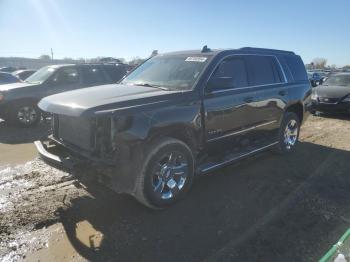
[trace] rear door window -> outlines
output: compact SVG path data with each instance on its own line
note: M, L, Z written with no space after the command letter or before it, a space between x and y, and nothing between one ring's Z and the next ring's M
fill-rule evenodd
M106 81L106 80L102 71L100 67L95 66L89 67L91 66L83 66L82 69L82 73L83 83L87 85L91 85L105 83Z
M77 69L73 67L69 68L63 68L58 71L53 79L53 83L54 82L58 85L71 85L78 84L79 82L79 74Z
M266 85L275 84L283 82L282 78L279 71L276 60L273 56L266 56L250 55L246 56L247 64L249 71L249 81L252 86Z
M219 65L214 74L213 77L218 78L227 79L231 78L231 82L232 82L231 88L235 88L246 87L248 86L248 79L246 69L246 65L244 59L240 57L236 57L238 58L232 58L226 59Z

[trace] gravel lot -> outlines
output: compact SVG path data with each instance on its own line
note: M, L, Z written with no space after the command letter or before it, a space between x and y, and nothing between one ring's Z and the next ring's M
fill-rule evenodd
M44 124L37 128L35 137L27 130L10 129L0 122L0 261L146 261L317 261L350 225L350 125L349 118L339 116L325 117L310 117L302 128L301 141L296 152L287 158L267 152L220 170L197 180L187 198L171 208L163 211L153 211L145 208L128 196L115 194L91 181L82 186L71 175L48 166L37 158L30 142L46 135L48 126ZM91 172L86 170L78 170L84 173Z

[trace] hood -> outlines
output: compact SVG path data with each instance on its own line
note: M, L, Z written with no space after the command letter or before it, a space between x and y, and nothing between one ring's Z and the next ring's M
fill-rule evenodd
M28 87L29 86L33 86L37 84L31 84L24 82L18 82L20 83L16 83L6 84L0 85L0 92L3 91L8 91L20 88Z
M80 89L49 96L41 100L38 105L42 110L53 113L74 116L88 116L105 113L114 113L123 109L133 108L148 105L161 103L168 100L169 96L182 95L182 92L167 91L155 88L149 87L125 85L111 84Z
M321 85L314 88L314 92L320 97L331 98L341 98L349 94L350 94L350 87L346 86L322 85Z

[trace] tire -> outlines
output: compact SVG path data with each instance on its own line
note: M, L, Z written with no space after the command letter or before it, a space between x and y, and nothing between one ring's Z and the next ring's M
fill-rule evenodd
M300 130L300 120L298 116L294 113L292 112L286 112L284 115L280 128L279 133L279 140L277 145L278 151L279 153L284 154L288 154L294 151L298 141Z
M179 140L167 137L158 140L151 144L145 155L146 156L141 167L141 171L136 179L135 198L141 203L153 209L161 209L169 206L173 204L183 197L189 190L193 182L195 165L192 151L186 144Z
M10 117L9 119L11 124L14 125L22 127L31 127L37 125L40 121L41 117L41 113L38 107L35 105L27 103L22 103L10 109Z

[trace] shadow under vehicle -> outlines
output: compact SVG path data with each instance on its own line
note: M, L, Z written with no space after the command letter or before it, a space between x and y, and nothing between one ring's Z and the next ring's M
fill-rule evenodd
M191 191L190 196L171 208L158 212L154 212L141 206L126 195L118 195L101 187L95 181L83 182L92 196L80 197L70 200L69 208L56 210L71 244L80 255L90 261L164 261L165 256L168 261L317 261L348 227L348 223L341 218L349 218L348 206L350 205L350 179L348 175L350 152L301 141L296 152L287 158L271 154L260 154L236 164L216 171L198 180ZM88 235L92 242L88 244L82 241L78 227L82 222L86 222L103 235L101 243L94 243L94 234ZM83 168L79 173L88 180L92 178Z

